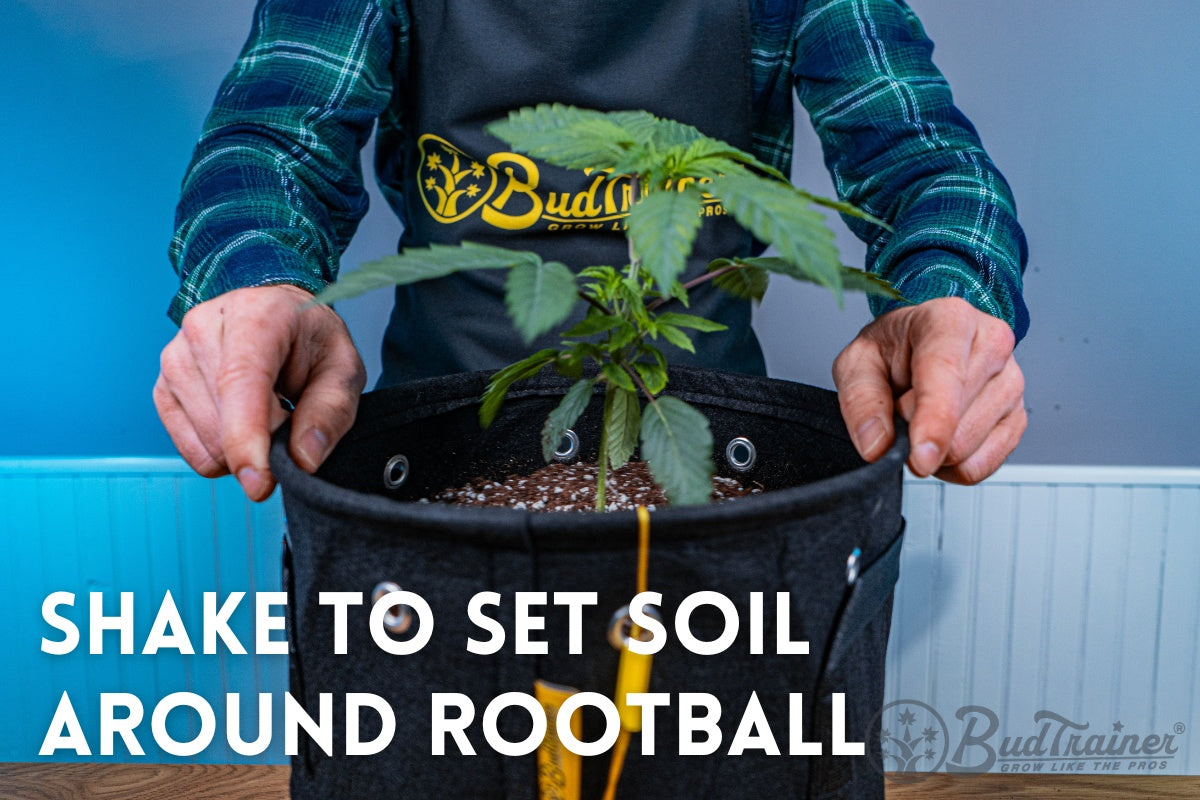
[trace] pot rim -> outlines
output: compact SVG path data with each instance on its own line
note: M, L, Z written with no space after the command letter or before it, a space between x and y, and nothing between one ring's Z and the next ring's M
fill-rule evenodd
M533 543L556 550L603 549L623 547L636 540L637 519L635 510L596 513L592 511L556 512L405 501L341 486L300 469L288 451L289 420L276 431L270 449L270 466L286 498L347 521L360 520L399 528L391 534L528 548ZM903 466L908 454L907 426L902 418L895 418L896 439L886 453L876 461L803 485L773 490L720 503L686 506L670 506L652 511L654 539L696 539L747 534L757 527L777 525L780 519L829 513L848 501L860 501L890 484L899 493ZM830 391L779 379L740 375L735 377L779 383L832 395ZM728 375L715 370L688 369L686 373ZM390 388L423 385L440 380L436 378ZM677 393L695 401L698 392L688 390ZM477 403L478 393L463 399ZM723 396L710 391L706 396L719 399Z

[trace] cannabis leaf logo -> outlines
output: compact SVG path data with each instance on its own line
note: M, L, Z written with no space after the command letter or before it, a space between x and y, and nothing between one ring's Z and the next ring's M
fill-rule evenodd
M498 177L494 169L480 162L438 136L427 134L418 139L420 162L418 181L423 202L431 215L440 223L452 223L468 217L487 201L496 188Z

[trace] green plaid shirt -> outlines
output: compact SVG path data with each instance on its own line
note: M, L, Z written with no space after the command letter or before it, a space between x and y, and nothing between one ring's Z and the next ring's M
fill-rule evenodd
M953 104L948 84L931 62L932 44L903 0L751 0L754 154L788 173L793 139L792 88L811 117L840 197L891 223L892 233L848 218L847 223L868 244L867 267L891 280L911 301L956 295L1010 324L1021 339L1029 319L1020 291L1027 250L1008 185L982 148L972 125ZM376 174L388 202L404 222L400 156L405 121L388 111L394 88L405 81L410 26L404 0L259 0L251 34L235 66L221 86L184 180L169 257L182 282L168 312L177 323L193 305L235 288L288 282L316 292L336 277L340 257L368 206L358 155L377 123ZM879 314L893 306L873 299L872 312Z

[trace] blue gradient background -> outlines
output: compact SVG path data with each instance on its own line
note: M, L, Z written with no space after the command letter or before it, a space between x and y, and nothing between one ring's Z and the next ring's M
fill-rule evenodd
M1187 0L1152 0L1134 7L1113 1L1045 3L1034 0L911 0L937 44L936 58L1014 189L1033 252L1026 283L1034 327L1017 353L1027 373L1031 428L1013 460L1026 463L1195 465L1200 431L1200 352L1195 334L1195 230L1200 213L1200 93L1191 88L1200 74L1194 35L1200 28L1200 4ZM0 0L0 174L4 189L0 262L8 303L0 322L6 370L0 412L7 425L0 455L161 455L174 453L149 401L159 351L175 330L163 313L176 283L165 256L178 186L207 106L247 32L252 0L215 0L201 4L152 3L145 0ZM773 374L828 386L831 358L868 319L863 301L852 297L844 313L819 293L779 282L756 317ZM373 210L344 260L347 269L394 246L399 227L376 194ZM380 294L343 306L373 375L388 299ZM811 132L801 123L796 173L801 182L820 191L828 185ZM848 261L855 262L862 247L843 234Z

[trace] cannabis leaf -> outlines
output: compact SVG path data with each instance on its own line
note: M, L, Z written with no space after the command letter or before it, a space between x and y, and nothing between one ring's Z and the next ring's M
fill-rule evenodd
M542 429L541 441L544 460L548 462L552 459L567 430L572 427L586 408L591 398L595 379L581 379L572 385L557 407L549 414Z
M712 436L707 419L697 410L678 398L663 395L648 405L642 414L641 435L642 454L648 463L653 476L673 504L684 505L708 502L712 491L711 476L714 470L712 459Z
M736 297L761 303L769 283L769 272L764 267L750 263L755 259L716 259L708 265L708 273L719 273L713 279L713 285Z
M556 349L544 349L506 367L492 375L483 396L480 411L480 420L483 427L490 426L512 383L532 377L557 358L560 354Z
M691 143L683 153L677 171L680 176L703 178L712 178L741 171L741 167L750 167L785 184L787 180L785 176L775 168L764 163L751 154L718 140L705 137Z
M776 181L748 175L726 175L714 179L708 191L720 198L726 209L741 225L749 230L761 241L773 244L784 260L794 268L789 274L805 277L831 289L841 302L841 262L832 231L825 223L822 215L787 186Z
M527 343L561 323L570 313L577 299L575 277L569 267L557 262L538 264L520 264L511 269L505 284L505 304L512 321Z
M660 326L669 325L680 328L687 328L706 333L726 330L728 326L706 318L688 314L672 312L659 313L655 318L655 322Z
M484 129L519 151L554 165L568 169L603 169L615 167L636 139L636 133L623 126L620 121L598 111L577 108L556 103L524 108L510 113L506 119L489 124Z
M708 268L710 273L727 270L713 280L715 285L737 296L760 300L766 287L768 272L780 273L802 281L818 283L814 276L798 269L785 259L774 257L755 257L751 258L718 259L710 263ZM886 280L870 272L844 265L839 267L843 290L860 291L870 295L905 301L905 297Z
M609 463L612 469L617 470L628 461L636 447L641 420L641 410L636 394L630 391L618 390L613 393L607 411L608 422L603 433L606 438Z
M435 278L466 270L511 268L519 265L537 266L542 264L542 258L535 253L509 250L504 248L466 242L458 246L434 244L427 247L406 248L402 253L366 263L357 270L343 275L317 295L316 302L328 305L385 286L404 285Z
M662 191L647 195L634 205L628 216L628 232L636 254L661 291L669 294L673 284L683 272L702 221L703 196L699 190L689 186L680 191Z

